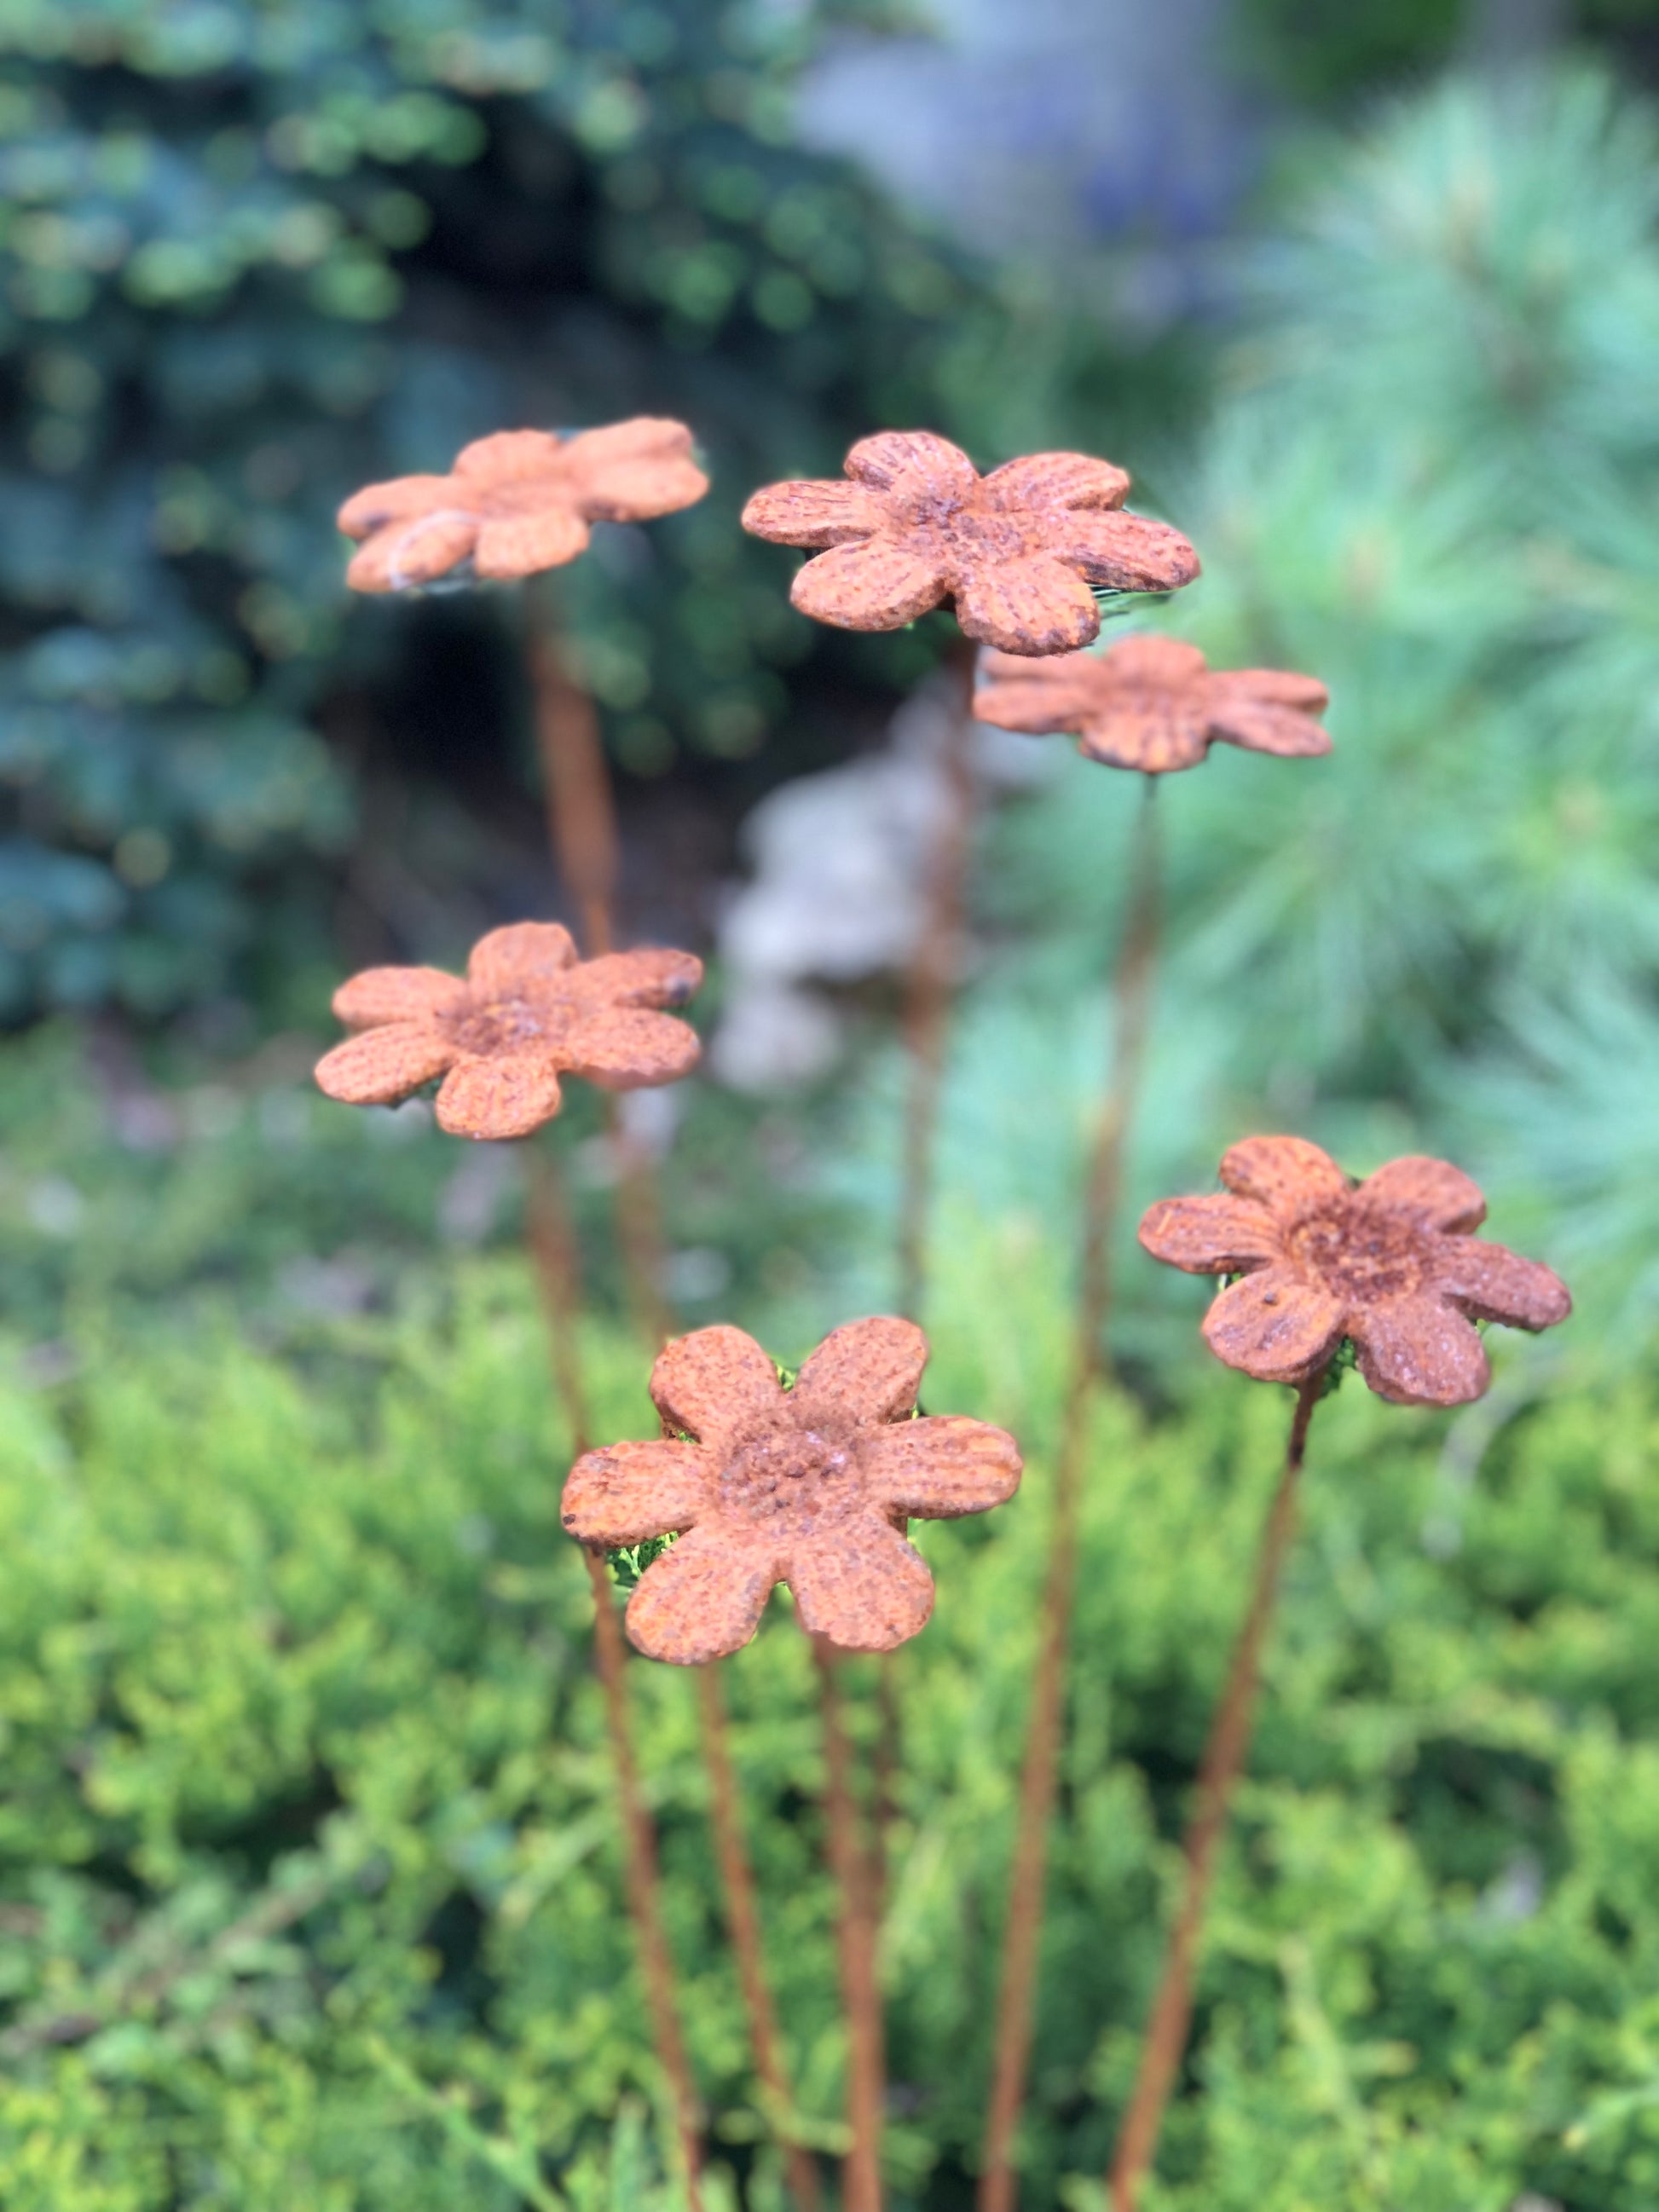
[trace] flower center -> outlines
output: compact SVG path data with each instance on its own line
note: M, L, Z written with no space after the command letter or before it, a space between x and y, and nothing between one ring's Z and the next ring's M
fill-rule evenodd
M720 1473L720 1492L722 1506L730 1514L769 1533L810 1536L825 1522L842 1519L860 1504L861 1492L851 1437L829 1435L821 1430L802 1427L769 1430L738 1447Z
M469 1000L448 1017L447 1026L453 1041L464 1052L484 1058L520 1052L534 1043L554 1041L568 1029L575 1010L573 1001L554 997L530 999L520 996L506 996L491 1000Z
M1304 1215L1291 1230L1285 1242L1293 1258L1339 1297L1361 1304L1415 1291L1427 1273L1428 1255L1422 1231L1393 1209L1373 1206L1355 1199L1339 1200Z
M902 507L904 532L917 549L950 570L966 561L1015 560L1037 549L1032 543L1032 517L1029 512L1007 513L981 507L956 491L921 493L903 500Z

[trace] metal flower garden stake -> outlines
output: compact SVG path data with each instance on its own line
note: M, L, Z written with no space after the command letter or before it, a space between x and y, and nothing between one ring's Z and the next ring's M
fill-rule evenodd
M1125 1147L1139 1085L1156 959L1160 878L1153 799L1158 776L1200 764L1215 740L1292 758L1328 753L1331 741L1314 717L1327 703L1324 688L1307 677L1267 671L1211 672L1198 649L1165 636L1133 635L1103 654L1076 652L1039 663L1000 652L986 656L974 710L985 721L1030 734L1074 732L1085 757L1145 775L1123 931L1111 988L1115 1031L1109 1084L1097 1110L1089 1148L1073 1361L1056 1467L1048 1561L1011 1865L993 2063L978 2198L982 2212L1011 2212L1016 2198L1015 2143L1029 2065L1050 1823L1057 1782L1083 1468L1091 1395L1103 1358L1102 1339L1110 1303L1110 1245L1120 1202Z
M969 648L963 662L968 696L945 753L945 799L926 890L926 913L907 992L905 1031L910 1064L897 1239L899 1304L904 1313L920 1318L925 1294L928 1206L939 1095L972 843L973 787L970 754L974 643L1003 647L1009 659L1058 653L1092 639L1100 629L1099 593L1170 592L1197 574L1198 558L1188 541L1166 526L1121 510L1132 479L1111 462L1063 451L1022 457L981 476L966 453L935 433L884 432L857 442L846 457L843 480L792 480L757 490L744 507L743 526L763 538L815 551L792 583L791 603L819 623L856 630L891 630L949 601Z
M518 923L491 933L473 947L464 980L429 968L377 967L352 978L335 994L334 1011L356 1033L319 1063L316 1080L327 1095L349 1104L389 1104L441 1076L436 1117L447 1133L483 1141L527 1138L561 1110L563 1077L574 1074L613 1091L674 1080L696 1066L701 1045L690 1026L659 1009L684 1003L702 977L701 962L684 953L643 951L580 962L568 933L557 924ZM626 1885L658 2053L672 2095L680 2153L693 2212L700 2203L697 2098L680 2024L673 1969L660 1911L654 1834L641 1793L628 1711L622 1640L603 1556L586 1555L595 1603L595 1649L617 1776ZM556 1373L566 1394L566 1414L580 1449L586 1422L573 1335L574 1291L548 1271L532 1210L532 1250L556 1308Z
M584 1074L611 1091L676 1079L696 1063L698 1041L683 1023L657 1032L655 1057L635 1021L635 1064L618 1076L611 1060L631 1018L681 1002L701 978L701 964L687 954L613 954L611 902L617 872L614 805L592 703L572 675L547 608L531 622L527 646L551 842L593 960L578 963L567 932L542 924L498 933L478 949L465 985L427 971L403 1010L427 1031L417 1038L357 1037L327 1057L325 1087L339 1097L401 1096L424 1078L381 1094L361 1086L392 1081L394 1048L444 1076L438 1118L452 1133L484 1138L524 1135L557 1109L562 1074ZM520 581L566 564L586 549L594 521L642 521L690 506L708 489L684 424L647 416L568 437L539 431L504 432L468 445L446 475L404 477L364 489L340 510L341 530L360 542L347 580L365 592L398 592L449 579ZM623 1644L605 1561L586 1554L595 1602L595 1650L617 1771L628 1889L659 2059L672 2091L681 2154L694 2207L698 2198L698 2111L658 1899L654 1832L641 1793L627 1705ZM723 1708L714 1692L702 1700L706 1761L730 1923L759 2075L779 2111L793 2102L771 2010L752 1881L734 1802ZM586 1444L586 1407L574 1331L580 1305L578 1263L556 1165L538 1155L527 1161L527 1234L551 1322L554 1371L578 1452ZM636 1306L657 1342L665 1335L653 1180L611 1115L611 1139L622 1156L617 1218ZM335 1003L342 1019L367 1032L383 1027L374 992L346 987ZM817 2173L792 2145L785 2152L800 2212L814 2212ZM544 957L535 972L500 979L501 939L524 950L533 939Z
M1477 1322L1538 1331L1565 1320L1571 1308L1567 1288L1548 1267L1472 1235L1486 1212L1480 1189L1453 1165L1421 1156L1395 1159L1356 1186L1319 1147L1295 1137L1250 1138L1231 1147L1220 1164L1223 1193L1160 1201L1146 1212L1139 1236L1152 1256L1187 1271L1234 1278L1209 1307L1203 1334L1218 1358L1259 1380L1290 1384L1297 1394L1286 1455L1257 1554L1250 1599L1205 1748L1185 1847L1186 1876L1109 2182L1113 2212L1134 2212L1188 2037L1198 1948L1215 1863L1248 1749L1261 1658L1294 1523L1296 1495L1310 1420L1340 1347L1351 1342L1359 1373L1377 1395L1399 1405L1449 1407L1480 1398L1492 1377Z
M1011 663L1066 653L1098 635L1101 593L1169 592L1191 580L1200 566L1192 545L1170 526L1122 510L1132 478L1114 463L1081 453L1054 451L1016 459L981 477L965 452L935 433L884 432L857 442L845 457L843 480L791 480L757 490L744 507L744 526L769 540L813 551L792 582L791 603L817 621L855 630L891 630L949 601L967 644L968 696L945 753L946 799L926 890L925 919L910 975L904 1025L909 1066L896 1238L900 1306L915 1319L925 1298L933 1152L972 844L973 784L969 746L974 702L971 652L975 644L998 647ZM879 1892L884 1871L885 1774L898 1768L899 1701L890 1668L880 1679L882 1730L870 1888Z
M627 1634L649 1657L700 1667L739 1650L754 1637L775 1585L787 1583L800 1626L812 1639L823 1692L830 1857L840 1892L839 1949L848 2039L848 2107L851 2146L846 2163L843 2212L880 2212L884 2063L875 1913L836 1676L838 1653L890 1651L921 1631L934 1607L933 1577L904 1534L910 1518L957 1518L1003 1504L1018 1487L1022 1463L1012 1437L975 1419L915 1414L927 1340L912 1322L879 1316L838 1328L810 1355L788 1388L762 1346L734 1327L709 1327L671 1344L657 1359L648 1386L663 1427L660 1437L589 1451L570 1470L561 1509L567 1531L592 1551L674 1537L643 1574L626 1608Z

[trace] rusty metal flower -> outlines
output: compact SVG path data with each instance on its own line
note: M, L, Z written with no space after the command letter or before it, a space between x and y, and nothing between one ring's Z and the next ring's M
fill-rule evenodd
M709 482L692 458L692 433L676 420L639 417L568 436L534 429L499 433L465 447L447 475L415 475L368 486L348 499L338 513L338 526L347 537L363 541L347 568L347 585L363 592L395 592L428 584L470 559L478 578L512 580L569 562L586 548L593 520L640 522L684 508L704 496Z
M1190 1273L1239 1275L1212 1303L1203 1326L1206 1341L1221 1360L1261 1380L1299 1383L1320 1371L1345 1338L1352 1340L1361 1375L1377 1395L1401 1405L1454 1405L1481 1397L1492 1378L1476 1320L1538 1332L1568 1317L1571 1297L1550 1268L1469 1234L1486 1217L1480 1189L1455 1166L1422 1156L1397 1158L1356 1186L1321 1148L1295 1137L1254 1137L1232 1146L1220 1164L1225 1193L1163 1200L1149 1209L1139 1227L1140 1243L1155 1257Z
M708 1327L669 1344L656 1362L648 1386L665 1431L662 1441L626 1442L584 1454L571 1470L562 1495L562 1525L589 1547L629 1547L672 1532L680 1539L647 1566L626 1608L629 1637L647 1656L682 1664L697 1664L736 1651L754 1636L773 1586L788 1583L802 1627L847 1650L889 1650L918 1633L931 1615L935 1595L930 1571L904 1536L908 1518L954 1518L1003 1504L1018 1487L1022 1464L1014 1439L998 1428L963 1416L911 1417L928 1348L921 1330L905 1320L872 1317L836 1328L807 1359L787 1391L763 1347L732 1326Z
M557 924L520 923L491 932L474 945L464 980L430 968L381 967L351 977L335 994L332 1011L357 1034L327 1054L316 1068L316 1080L329 1097L350 1104L391 1103L441 1075L435 1118L447 1133L480 1139L521 1138L559 1112L562 1074L571 1074L611 1091L667 1083L687 1075L700 1056L700 1042L690 1025L655 1009L684 1005L702 981L702 963L691 954L670 950L638 950L580 962L568 932Z
M757 490L743 510L744 528L772 542L824 550L799 571L790 597L799 611L826 623L861 631L901 628L950 598L966 635L1020 655L1054 654L1089 643L1098 633L1101 617L1090 585L1125 592L1166 592L1191 581L1200 564L1191 544L1170 526L1121 510L1131 478L1112 464L1079 453L1044 453L1011 461L981 478L960 448L931 432L885 432L858 442L843 464L848 481L790 481Z
M1075 733L1084 756L1106 764L1158 775L1200 764L1215 740L1285 757L1329 753L1332 741L1316 719L1329 702L1326 688L1310 677L1268 670L1211 671L1199 648L1174 638L1146 635L1127 637L1103 654L1079 652L1035 664L1029 659L995 652L981 657L973 707L979 720L1029 734Z

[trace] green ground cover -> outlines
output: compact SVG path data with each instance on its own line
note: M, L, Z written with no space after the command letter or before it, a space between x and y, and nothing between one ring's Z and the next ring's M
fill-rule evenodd
M27 2212L161 2212L164 2207L664 2206L648 2042L633 1975L582 1571L556 1522L562 1438L529 1272L509 1246L441 1249L425 1228L355 1301L295 1293L294 1259L328 1213L303 1146L222 1127L173 1166L93 1136L71 1103L51 1128L14 1085L5 1241L12 1267L0 1436L3 1954L0 2202ZM1213 1921L1188 2089L1170 2122L1160 2212L1287 2212L1386 2204L1502 2212L1527 2188L1579 2212L1645 2212L1659 2186L1658 1507L1649 1478L1659 1405L1646 1377L1535 1399L1519 1348L1498 1343L1493 1396L1452 1419L1381 1407L1351 1381L1322 1412L1254 1765ZM1130 2076L1185 1796L1278 1451L1289 1397L1216 1373L1178 1397L1111 1397L1099 1409L1085 1516L1073 1705L1036 2054L1030 2202L1088 2204ZM945 2209L966 2202L1036 1610L1066 1330L1057 1248L1025 1217L991 1224L947 1208L927 1400L1013 1427L1030 1462L1021 1497L989 1522L918 1528L942 1588L936 1620L898 1663L905 1734L887 1932L897 2203ZM820 1753L804 1642L777 1616L727 1674L775 1977L803 2107L834 2142L842 2049L819 1818ZM719 2160L757 2208L779 2203L718 1912L690 1681L641 1662L631 1669L696 2054ZM397 1206L418 1224L455 1171L453 1153L317 1108L343 1134L327 1182L362 1247L397 1254ZM600 1434L648 1434L645 1350L603 1314L586 1338ZM232 1296L201 1223L218 1215L271 1266ZM835 1314L806 1299L771 1344L793 1359Z

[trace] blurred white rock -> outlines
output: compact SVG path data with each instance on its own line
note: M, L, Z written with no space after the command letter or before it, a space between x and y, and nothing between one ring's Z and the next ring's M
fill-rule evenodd
M716 941L727 986L722 1015L708 1050L708 1066L717 1080L757 1095L798 1088L828 1073L845 1042L845 1024L832 1000L813 985L847 985L906 969L925 923L929 872L952 805L945 758L961 710L958 679L946 673L926 684L895 714L884 747L836 768L782 785L757 805L744 825L741 846L751 875L727 897ZM1057 741L1034 740L975 723L969 735L970 763L980 799L1042 782L1058 763Z

